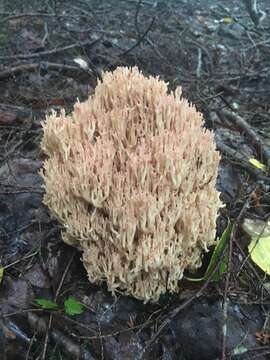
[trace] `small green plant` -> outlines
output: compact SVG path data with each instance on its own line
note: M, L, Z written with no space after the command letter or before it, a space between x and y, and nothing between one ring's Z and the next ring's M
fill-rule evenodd
M81 314L84 310L84 308L83 304L79 303L75 298L70 296L70 297L65 300L64 303L64 309L63 309L66 314L72 316ZM47 299L39 298L40 299L36 299L37 304L43 309L46 310L54 310L59 309L59 307L57 303L51 300Z
M226 251L225 249L231 235L232 230L233 226L231 222L228 222L228 224L217 244L215 248L208 266L206 271L203 277L199 278L192 278L186 277L187 280L195 282L196 281L205 281L209 279L209 277L212 277L212 281L219 281L219 278L220 280L222 274L224 274L227 270L228 259L228 255L227 252L223 255L223 252ZM219 267L218 268L215 273L214 275L213 272L216 268L219 262L220 261ZM220 260L221 256L223 256L221 261Z
M74 315L78 315L82 313L84 311L83 306L82 304L77 301L74 297L69 297L66 301L65 299L64 306L65 312L69 315L73 316Z

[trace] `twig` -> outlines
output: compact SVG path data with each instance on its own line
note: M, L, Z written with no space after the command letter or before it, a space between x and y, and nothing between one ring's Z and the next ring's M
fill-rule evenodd
M227 118L231 121L232 121L241 129L242 129L254 144L254 146L256 146L258 152L263 155L264 158L268 167L270 167L270 147L265 145L260 136L251 127L244 119L234 112L229 111L225 109L223 109L222 111L221 109L221 114Z
M146 35L148 34L152 27L155 21L155 17L153 17L150 24L149 25L145 31L139 38L137 42L131 47L125 51L121 54L119 55L122 57L126 56L128 54L132 51L138 46L139 46L141 42L145 39Z
M266 176L263 175L261 171L250 165L245 156L238 152L237 150L233 149L227 145L220 141L218 137L216 137L216 142L218 150L222 152L223 154L227 155L235 161L239 167L240 167L249 173L255 180L264 182L266 184L270 184L270 178Z
M25 256L26 257L24 257L4 266L4 268L5 270L19 263L24 260L31 258L39 253L37 252L39 251L35 251L35 252Z
M199 79L201 76L202 60L202 52L201 48L198 47L198 62L196 70L196 77Z
M69 260L66 267L64 272L63 273L57 289L54 297L54 301L56 302L62 287L65 279L75 255L75 251L73 251L72 255ZM49 319L49 322L47 328L45 337L43 350L41 359L44 360L46 359L47 348L48 346L49 333L52 325L53 315L51 312Z
M213 73L213 66L212 57L209 53L207 49L199 42L192 39L185 39L185 42L188 43L192 44L201 49L202 51L206 56L208 60L209 64L209 72L211 76Z
M264 19L266 15L265 12L257 8L257 0L243 0L243 1L246 6L247 10L249 13L252 20L255 25L255 26L259 26Z
M68 337L57 329L53 329L51 333L52 338L53 338L56 343L63 347L64 351L73 358L77 359L94 360L95 358L86 350L84 350L83 355L80 348L80 345L75 343L72 339ZM37 334L42 334L46 332L48 325L44 319L40 317L39 317L32 312L28 312L28 321L31 327L31 328L36 329Z
M152 346L156 341L162 332L162 331L166 329L169 324L172 320L174 318L185 308L190 304L196 299L202 296L203 292L207 288L213 277L220 265L224 257L224 251L218 262L215 268L212 273L209 277L201 287L198 292L189 298L183 303L179 306L172 310L171 312L161 324L154 335L148 342L142 351L140 356L139 359L141 360L146 352L149 351Z
M64 52L71 49L78 48L88 45L89 47L93 47L96 43L100 41L101 37L91 42L92 41L86 40L88 41L74 43L66 46L57 48L50 50L27 54L20 54L5 56L0 56L0 60L6 60L19 59L23 60L41 57L44 56L52 55L58 53Z
M50 315L49 319L49 323L48 323L46 332L45 336L44 345L42 353L41 360L46 360L47 349L48 345L49 333L51 328L53 315L51 313Z
M45 33L43 38L41 42L41 46L44 48L49 35L48 30L48 25L46 21L44 24L44 31Z
M3 16L7 16L5 18L0 20L0 24L11 20L15 20L26 17L60 17L65 18L70 17L74 17L74 15L72 14L56 14L58 15L47 13L29 13L15 14L11 14L7 12L2 12L4 13L0 13L0 16L5 15Z
M236 227L234 226L229 242L229 248L228 259L227 270L223 300L223 316L222 337L222 360L226 360L226 355L227 335L227 328L228 300L228 294L230 278L231 266L232 256L233 242L235 230Z
M139 14L141 6L141 5L145 3L141 0L138 0L137 3L135 17L135 26L137 33L138 37L142 36L141 35L141 32L139 28L138 21ZM145 39L147 43L151 46L156 53L163 61L167 61L167 60L160 52L156 47L152 41L148 38L146 37Z
M140 38L141 34L138 24L138 16L140 11L141 3L142 5L142 0L139 0L137 3L136 11L135 16L135 26L137 33Z
M25 190L9 191L2 191L1 190L0 195L15 195L29 193L31 193L42 194L40 195L44 194L45 190L44 192L41 188L41 190L37 190L25 189Z
M231 269L233 249L233 245L235 241L235 235L237 230L240 225L241 221L248 206L251 198L255 191L257 187L257 185L255 185L252 190L249 194L237 218L233 227L229 242L228 262L227 267L227 271L226 276L224 293L223 300L223 316L222 339L222 355L221 359L226 360L227 358L227 353L226 349L227 343L227 337L228 303L228 297L230 277L231 273Z
M244 259L246 257L246 258L244 261L241 266L240 270L236 273L236 278L238 278L243 270L243 264L244 263L245 267L247 265L255 276L260 286L264 288L266 291L269 297L270 293L270 289L269 291L266 287L264 287L264 284L254 266L251 261L249 256L247 256L247 258L245 253L241 247L238 242L236 242L236 246L240 252Z
M104 350L102 336L100 323L98 320L98 330L100 343L101 353L101 360L104 360Z
M54 301L56 302L62 288L64 281L69 270L73 260L76 253L77 252L73 250L72 254L70 258L64 271L60 281L57 289L55 294Z
M264 45L270 42L270 41L269 37L268 39L260 41L261 42L255 43L253 40L253 45L248 47L244 49L246 51L251 49L256 48L259 46ZM250 34L249 36L248 36L251 41L251 39Z

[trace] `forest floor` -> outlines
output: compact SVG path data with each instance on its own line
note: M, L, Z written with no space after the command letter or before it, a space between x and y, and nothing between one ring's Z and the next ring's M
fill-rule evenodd
M270 37L270 3L266 0L261 0L258 5L267 16L259 22L260 13L252 15L241 1L203 0L153 1L117 0L34 0L14 1L0 0L0 265L0 360L37 359L80 359L94 360L161 359L166 360L265 359L270 357L270 280L248 255L249 238L240 227L245 218L268 222L270 207L270 178L267 170L270 165ZM94 91L97 79L103 70L111 70L119 65L127 66L136 65L146 74L158 75L172 87L181 86L184 94L204 115L206 126L215 130L217 146L222 155L218 183L226 207L222 209L217 228L217 237L223 233L228 217L235 227L227 245L229 264L228 271L216 282L182 282L180 294L163 296L158 304L146 304L128 297L120 296L112 297L105 286L90 285L78 252L61 241L61 226L51 218L42 201L44 191L39 171L45 158L40 149L42 134L41 123L50 109L71 111L77 98L83 101ZM84 304L83 313L72 316L63 304L71 297L76 299L71 307L79 312L78 303ZM52 299L59 305L56 309L50 309L50 303L40 306L36 299ZM264 169L253 166L250 162L251 157L266 165ZM85 61L89 67L85 70L78 64L78 58ZM207 265L210 254L203 261Z

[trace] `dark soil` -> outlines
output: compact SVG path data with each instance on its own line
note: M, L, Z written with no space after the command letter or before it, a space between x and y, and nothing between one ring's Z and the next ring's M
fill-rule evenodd
M193 360L236 359L267 359L270 353L269 279L249 258L247 250L249 239L241 229L242 220L247 217L268 220L270 208L270 179L267 173L252 166L247 159L255 158L269 167L270 105L270 3L266 0L259 1L257 9L265 12L265 18L260 20L261 13L250 13L244 1L200 0L143 1L129 0L81 0L13 1L1 0L0 5L0 260L4 272L0 287L0 359L90 359L122 360L133 359ZM215 130L217 145L222 154L218 186L226 206L221 212L217 229L217 237L224 231L228 217L236 226L229 243L229 271L216 282L198 283L182 281L182 291L177 295L163 297L158 304L144 304L131 298L121 296L113 297L106 290L106 284L100 287L89 284L78 251L65 245L61 239L61 226L52 219L42 201L43 194L42 181L39 174L44 158L40 148L42 133L41 122L49 110L63 108L71 110L76 99L85 100L94 89L102 70L111 70L119 65L136 65L146 74L158 75L169 83L172 88L181 85L184 93L204 115L206 126ZM63 311L63 304L70 295L85 306L83 314L71 316ZM41 299L57 299L58 308L54 310L42 309L35 300ZM81 57L89 67L83 70L75 60ZM237 122L235 112L245 121L244 126ZM209 261L210 254L204 258L204 268Z

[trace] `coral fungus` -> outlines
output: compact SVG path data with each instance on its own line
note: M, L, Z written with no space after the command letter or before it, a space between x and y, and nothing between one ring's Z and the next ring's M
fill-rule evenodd
M111 292L119 291L145 301L158 299L161 293L177 291L185 269L194 270L200 266L202 251L206 251L214 243L217 213L222 204L215 186L220 156L216 150L212 132L203 128L202 115L182 97L180 87L174 92L169 92L166 83L154 77L146 77L136 68L119 67L115 71L104 73L102 81L98 82L94 95L84 102L75 104L72 115L51 113L43 124L44 132L42 147L48 156L44 166L43 176L46 190L44 201L56 218L64 225L63 240L82 250L83 262L91 282L98 283L105 280Z

